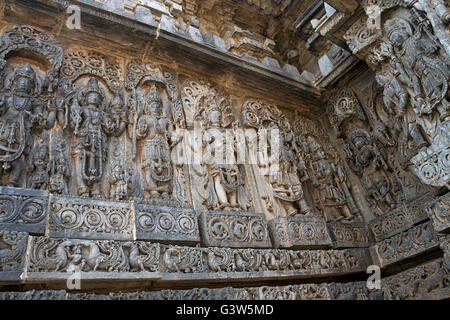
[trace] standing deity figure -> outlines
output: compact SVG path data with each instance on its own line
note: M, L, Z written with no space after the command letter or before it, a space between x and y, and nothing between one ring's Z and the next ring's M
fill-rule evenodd
M103 168L106 150L106 135L120 135L123 122L117 123L111 117L111 109L108 113L104 110L106 105L106 99L104 91L100 88L97 78L91 78L88 82L87 87L79 90L72 102L69 113L70 119L69 123L75 137L75 146L73 149L73 154L75 161L75 165L78 193L81 196L88 196L101 197L101 191L100 184L103 174Z
M442 121L449 116L448 109L448 83L450 75L450 64L446 57L441 56L440 52L440 48L433 38L427 35L430 32L422 32L428 30L426 25L422 24L418 31L414 32L409 22L400 18L388 20L385 24L386 37L392 45L394 56L391 63L396 73L395 76L401 76L404 83L409 84L409 91L419 122L430 136L430 140L433 140L436 130L436 125L440 121L431 115L436 108L440 117Z
M130 177L129 173L125 169L121 160L117 158L113 163L112 167L112 171L110 179L110 183L111 187L110 192L110 197L114 199L119 200L127 199L128 195L128 188Z
M339 164L327 159L327 154L320 145L313 137L309 136L307 140L312 159L312 169L313 175L311 178L313 186L318 190L319 200L322 209L326 220L329 221L351 220L353 217L350 208L355 206L346 183L346 177L342 168Z
M296 216L299 213L310 216L311 211L304 198L304 194L302 182L309 179L305 166L297 160L299 156L297 146L292 132L281 133L276 123L272 122L268 125L269 150L270 154L268 158L268 168L266 180L271 187L274 199L278 205L275 214L276 217ZM259 166L264 168L265 164L259 160ZM300 182L299 176L299 168L303 174Z
M370 205L374 207L376 215L380 215L396 206L394 187L396 184L391 181L387 173L388 167L384 159L375 144L371 142L370 136L366 131L350 125L345 148L347 159L349 166L361 179L362 184L366 190L367 194L366 198Z
M25 162L30 150L32 143L31 131L34 126L44 128L48 128L53 125L55 118L54 112L49 105L49 113L46 119L44 116L44 107L42 102L39 98L40 83L36 74L32 67L27 63L6 76L4 90L0 96L0 163L2 163L0 170L0 176L6 171L11 171L7 185L9 186L18 187L25 168Z
M136 126L135 134L137 139L142 141L142 147L141 164L143 172L143 187L147 197L154 198L170 198L172 193L173 169L171 159L171 147L170 142L172 131L172 123L168 117L162 112L162 100L157 87L153 85L145 97L145 104L143 109L143 113L138 116Z
M35 189L46 190L49 182L49 173L50 169L49 156L49 150L47 144L42 144L32 156L30 165L27 169L30 173L29 185L31 189Z
M70 175L69 169L69 165L64 153L65 149L62 141L57 147L57 151L51 162L51 167L50 184L49 188L50 192L57 194L67 194L68 192L67 180L69 179Z
M205 114L208 129L203 135L203 145L204 151L202 164L208 175L207 184L207 192L204 197L208 209L241 210L247 211L251 206L248 194L245 188L245 169L236 162L236 154L237 150L235 133L233 130L232 139L227 139L227 133L225 128L223 128L223 112L217 104L214 99L207 99L208 107Z

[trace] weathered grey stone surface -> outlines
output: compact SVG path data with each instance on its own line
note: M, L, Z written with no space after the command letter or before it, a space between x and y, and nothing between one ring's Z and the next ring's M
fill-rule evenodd
M38 234L45 234L45 227L47 219L48 191L44 191L31 189L22 189L6 187L0 187L0 228L4 229L27 232Z
M195 244L200 242L200 235L196 212L192 209L186 208L150 205L139 203L135 203L134 208L136 220L136 239L139 240L165 241L175 243Z
M448 299L449 167L449 35L450 9L443 0L395 1L325 1L107 0L3 0L0 11L0 292L22 284L27 292L8 292L1 296L6 299L178 299L182 298L289 299ZM368 291L364 278L368 265L378 266L384 275L382 290ZM81 273L81 295L40 289L66 289L68 280ZM69 4L81 8L81 22L66 12ZM273 287L274 281L283 281L283 286ZM181 290L163 290L175 285ZM137 293L112 293L124 290Z
M250 214L237 211L210 211L208 212L202 212L199 217L199 221L201 227L204 245L209 246L214 246L252 248L268 248L272 247L270 239L269 231L265 217L260 214Z

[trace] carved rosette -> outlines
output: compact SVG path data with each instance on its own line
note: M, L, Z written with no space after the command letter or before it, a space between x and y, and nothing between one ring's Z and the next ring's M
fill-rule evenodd
M244 213L239 211L235 212L229 212L212 211L208 212L202 212L199 218L204 244L208 246L241 247L261 248L272 247L269 236L269 232L265 217L259 214L254 214Z
M133 237L133 228L134 220L131 214L131 203L127 202L118 202L68 197L52 196L50 200L50 206L49 235L53 237L67 237L85 239L102 239L131 240Z
M34 233L37 234L45 234L45 230L47 214L48 192L31 189L22 189L6 187L0 187L0 228L5 228L11 230Z
M326 224L330 233L334 248L357 247L369 247L371 242L369 236L368 230L366 227L365 223L350 223L330 222Z
M189 208L181 208L173 207L157 206L135 203L136 229L136 238L139 240L146 240L163 241L172 243L189 244L195 245L200 242L199 228L195 211Z
M311 217L296 216L292 217L275 218L269 222L269 227L271 232L273 243L276 248L320 248L329 247L331 244L331 239L327 231L326 225L323 219Z

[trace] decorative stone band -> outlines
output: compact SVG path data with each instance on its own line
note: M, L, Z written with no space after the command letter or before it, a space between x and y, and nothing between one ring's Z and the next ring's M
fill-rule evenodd
M414 257L420 254L423 254L431 250L439 248L440 243L445 240L445 236L439 235L433 230L432 222L427 221L410 229L378 243L375 246L371 247L371 251L375 259L373 260L379 259L381 267L385 267L405 259Z
M98 283L99 280L109 280L111 286L120 281L135 281L140 282L149 280L156 281L184 283L214 282L229 281L231 276L236 282L298 278L334 276L364 272L368 264L368 253L363 249L329 250L307 250L299 251L275 249L255 249L207 248L174 246L140 241L131 241L67 239L56 239L45 237L29 236L28 245L25 250L26 238L17 243L21 247L1 250L0 254L5 257L1 261L0 283L11 280L5 272L11 268L19 273L23 270L22 276L15 278L16 282L29 283L58 283L69 278L75 272L79 272L82 282ZM10 233L16 237L18 233ZM18 234L25 238L26 234ZM26 255L25 267L23 265Z
M195 244L200 242L200 237L198 224L196 214L194 210L189 208L181 208L143 204L135 203L136 229L136 240L149 240L175 242L182 244Z
M38 234L44 234L46 226L47 210L48 193L49 192L31 189L23 189L8 187L0 187L0 228L3 229L28 232Z
M442 233L450 233L450 191L444 195L431 202L425 206L425 210L430 218L436 231Z
M450 296L450 271L444 264L442 259L438 259L428 263L405 271L385 279L382 279L382 289L385 299L393 300L422 299L448 299Z
M205 288L195 288L187 290L135 291L137 292L121 292L105 294L81 293L72 293L62 290L58 291L42 290L34 290L23 292L0 292L0 300L344 300L348 299L363 300L372 300L379 299L381 291L377 291L369 292L365 282L351 282L349 283L313 284L306 284L283 286L270 286L239 288L228 287L215 289Z
M77 198L56 196L50 195L50 204L49 236L56 237L62 237L86 239L106 239L129 240L133 240L133 228L134 220L130 208L132 203L126 202L118 202L107 200L95 200L87 198Z
M261 214L249 214L244 212L226 211L221 212L213 211L211 212L202 212L199 217L200 227L202 232L203 240L205 246L235 247L268 248L272 247L266 220L265 216Z
M325 222L319 218L301 216L297 215L298 216L291 217L275 218L269 222L269 228L271 232L273 245L277 248L325 248L331 246L331 240L327 230Z
M407 230L416 224L428 218L427 214L424 209L424 203L427 203L432 200L432 196L430 194L426 194L410 202L400 206L382 216L379 217L373 220L368 224L375 237L375 241L379 241L385 239L403 231Z
M326 224L332 239L334 248L340 248L363 247L368 247L372 244L369 237L369 233L364 223L360 222L352 223L330 222Z

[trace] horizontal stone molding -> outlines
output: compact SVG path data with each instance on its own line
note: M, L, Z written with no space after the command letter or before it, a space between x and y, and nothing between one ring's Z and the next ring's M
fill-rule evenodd
M122 281L152 281L188 283L203 282L229 282L232 277L234 281L258 281L346 275L347 274L365 272L368 261L367 251L363 249L325 250L305 250L299 251L276 249L259 249L205 248L167 245L140 241L93 240L77 239L58 239L35 236L29 236L28 245L25 249L26 237L20 243L20 250L0 252L11 255L8 263L15 267L0 271L0 283L11 280L8 276L9 269L22 275L15 278L16 283L56 283L65 281L75 272L79 272L82 282L111 281L110 285ZM12 233L24 237L28 236L23 233Z
M46 226L48 199L49 192L31 189L25 189L9 187L0 187L0 229L5 229L44 235Z
M424 209L424 203L428 203L432 197L430 194L426 194L406 204L402 204L393 210L369 222L369 227L374 235L376 242L385 239L403 231L407 230L416 224L427 219L428 217Z
M269 228L272 236L272 240L275 248L325 248L331 246L331 240L327 230L325 222L320 218L297 215L292 217L275 218L269 222Z
M0 300L345 300L350 298L357 300L380 300L380 290L376 291L377 295L368 290L365 282L349 282L347 283L301 284L297 285L279 286L246 287L242 288L227 287L214 289L206 288L196 288L185 290L173 290L169 289L157 291L118 292L106 294L98 293L73 293L69 291L61 290L33 290L22 292L0 292Z
M405 259L414 257L425 252L438 248L441 242L444 241L445 237L437 234L434 230L431 222L427 221L410 229L378 243L370 249L372 252L380 262L380 267L385 267Z
M147 204L135 203L136 231L136 240L170 241L174 243L191 244L195 244L200 242L200 236L196 213L193 209L187 208L149 205Z
M202 212L199 217L199 221L202 232L202 240L205 246L211 246L251 248L268 248L272 247L270 239L269 232L265 216L261 214L250 214L239 211L210 211L208 212Z
M328 222L327 225L329 233L330 233L334 248L340 248L363 247L369 247L371 243L368 230L365 224L361 222L348 223L334 222Z
M131 209L131 202L117 202L109 200L102 200L86 198L81 198L57 196L51 195L50 203L49 236L54 237L69 238L92 239L102 239L133 240L133 234L134 218Z

